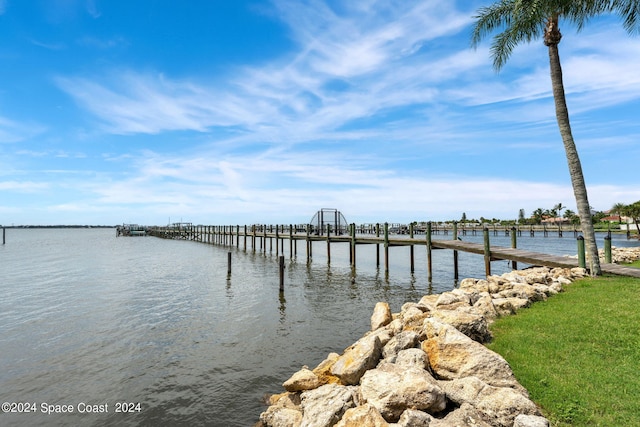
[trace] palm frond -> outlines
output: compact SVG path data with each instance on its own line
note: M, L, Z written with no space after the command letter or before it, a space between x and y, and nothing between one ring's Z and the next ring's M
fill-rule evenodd
M485 7L479 10L479 14L475 18L477 19L472 38L472 46L476 47L484 37L495 32L500 31L494 38L491 48L494 68L499 71L504 65L517 45L524 41L529 42L534 39L542 36L547 15L544 8L545 0L503 0L491 6Z

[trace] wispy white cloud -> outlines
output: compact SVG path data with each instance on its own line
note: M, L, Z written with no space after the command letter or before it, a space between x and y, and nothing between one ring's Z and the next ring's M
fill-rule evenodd
M47 129L43 126L29 122L20 122L0 116L0 143L16 143L40 134Z
M208 223L233 211L240 221L282 219L284 206L288 217L310 215L320 207L338 207L361 221L448 218L466 212L469 217L490 216L516 217L518 208L529 210L574 200L570 185L547 181L545 165L533 170L528 178L516 178L485 165L459 166L452 155L443 160L451 163L448 176L429 169L446 151L469 155L489 150L518 150L520 162L527 163L530 152L559 150L546 53L543 43L522 46L502 74L494 74L486 46L471 51L464 36L472 15L441 1L400 2L353 2L331 7L320 1L275 1L280 17L288 26L295 49L263 64L236 68L225 77L175 77L130 69L109 70L99 75L58 76L55 83L102 124L106 133L124 135L190 131L199 133L204 141L192 156L152 151L105 156L111 163L122 163L126 173L85 180L80 188L90 202L68 201L57 206L68 209L89 204L130 212L139 209ZM595 109L640 98L640 89L636 69L640 69L637 40L624 40L611 49L593 41L612 39L606 27L588 35L591 40L576 38L562 47L566 89L576 122ZM624 187L590 186L590 202L601 210L618 201L640 199L637 182ZM594 143L607 143L604 136L595 131L588 136ZM414 164L416 156L426 159L424 167ZM629 146L632 136L618 144Z
M51 187L50 183L41 182L25 181L0 181L0 190L4 191L8 191L24 193L32 193L39 192L46 189Z

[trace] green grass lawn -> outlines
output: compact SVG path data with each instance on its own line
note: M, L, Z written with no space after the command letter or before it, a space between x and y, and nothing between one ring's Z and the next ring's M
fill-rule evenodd
M499 319L492 327L495 338L489 347L503 356L508 361L521 384L528 389L532 400L539 404L554 426L640 426L640 279L611 277L581 279L566 287L566 291L520 312L516 315Z
M637 261L627 264L627 266L636 267L636 268L640 268L640 260L637 260Z

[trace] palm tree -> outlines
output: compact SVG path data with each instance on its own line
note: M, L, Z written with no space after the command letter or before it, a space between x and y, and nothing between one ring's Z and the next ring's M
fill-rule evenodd
M562 36L558 25L561 18L575 24L578 30L582 29L589 19L601 15L614 13L622 16L624 28L630 33L640 31L640 0L498 0L494 4L479 9L472 35L472 44L475 48L484 37L495 31L500 31L493 39L491 50L494 68L498 71L503 67L515 47L522 42L530 42L541 37L548 48L552 88L558 125L564 146L582 230L585 239L586 253L591 275L600 275L601 271L592 220L582 168L571 130L564 89L558 46Z
M578 221L576 221L577 216L573 210L567 209L563 215L563 218L567 219L573 224L577 224Z
M555 210L557 214L556 217L560 217L562 214L562 209L563 211L566 207L561 204L563 203L558 203L558 204L554 206L554 210Z
M631 218L635 224L639 237L640 235L640 201L636 202L626 206L623 211L623 214Z
M617 203L615 204L614 204L610 211L613 214L617 214L619 218L619 223L621 223L622 222L621 217L624 213L628 206L622 203Z
M533 214L534 222L537 224L541 224L544 214L544 210L541 208L537 208L539 209L534 210Z

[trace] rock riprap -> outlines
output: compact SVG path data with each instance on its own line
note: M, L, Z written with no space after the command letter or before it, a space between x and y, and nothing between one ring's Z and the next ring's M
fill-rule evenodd
M399 313L392 313L387 303L377 303L371 318L371 330L341 354L332 353L313 370L305 366L284 383L285 392L271 397L268 409L260 415L259 425L267 427L348 427L471 426L480 427L549 426L548 422L516 379L509 365L504 358L483 345L491 339L489 326L497 317L511 314L538 301L542 301L563 290L563 286L586 275L585 269L555 269L536 267L481 279L463 279L458 289L440 294L424 296L418 303L405 303Z

